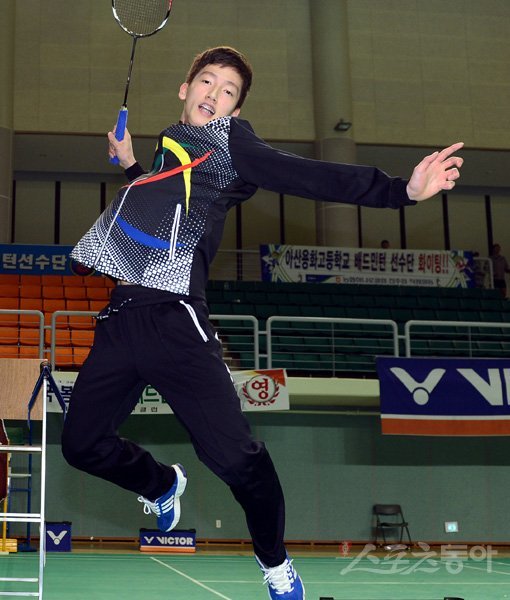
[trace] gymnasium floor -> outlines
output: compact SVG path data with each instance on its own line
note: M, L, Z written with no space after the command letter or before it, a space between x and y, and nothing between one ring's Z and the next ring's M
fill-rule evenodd
M200 550L192 555L149 554L134 552L100 552L96 551L48 554L45 572L44 600L147 600L151 599L194 600L268 600L267 592L262 585L261 575L252 557L243 552L222 553ZM294 552L294 563L306 584L306 600L317 600L321 597L338 600L442 600L446 598L470 600L510 599L510 558L487 554L483 551L472 553L462 561L441 557L438 552L406 554L362 554L357 550L348 557L327 553ZM19 553L0 557L0 577L30 577L37 573L37 554ZM7 588L5 583L0 583L2 591L28 590L27 586Z

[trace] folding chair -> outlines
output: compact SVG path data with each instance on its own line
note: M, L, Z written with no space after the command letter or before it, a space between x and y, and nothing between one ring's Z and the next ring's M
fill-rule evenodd
M375 545L378 546L379 537L382 536L382 545L385 546L396 544L403 544L404 530L407 535L409 546L413 545L408 527L408 522L405 520L401 506L397 504L377 504L373 506L373 514L375 517ZM394 532L392 540L388 541L387 536L387 532Z

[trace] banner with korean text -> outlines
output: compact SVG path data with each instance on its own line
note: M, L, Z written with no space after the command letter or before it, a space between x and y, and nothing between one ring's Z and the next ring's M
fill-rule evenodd
M377 368L380 385L380 407L383 434L447 436L493 436L510 435L510 360L506 359L432 358L406 358L378 357Z
M82 275L86 276L94 274L94 270L79 264L69 256L74 246L54 245L0 244L0 274L48 275Z
M269 244L260 246L262 277L264 281L352 284L361 284L457 287L474 287L474 265L472 252L456 250L447 251L433 250L421 250L321 247Z
M246 412L259 412L289 410L289 398L286 371L283 369L232 371L232 375L235 387L239 397L242 410ZM149 385L144 390L132 414L140 415L171 414L171 409L159 393ZM79 372L53 371L53 378L66 404L68 403L77 377ZM48 392L48 412L61 412L61 408L54 394Z

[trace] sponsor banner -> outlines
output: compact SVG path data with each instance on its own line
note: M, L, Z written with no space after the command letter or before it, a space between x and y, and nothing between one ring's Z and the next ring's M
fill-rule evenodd
M96 273L93 269L88 268L75 262L69 255L74 246L44 245L0 244L0 274L4 274L63 275L82 275L86 276Z
M238 394L243 411L256 411L261 412L279 410L289 410L289 396L285 369L267 369L265 370L233 371L231 374ZM132 414L172 414L171 409L159 393L151 386L146 386ZM65 403L68 404L78 373L74 372L54 371L52 375ZM55 395L48 391L48 412L61 412L60 406Z
M467 359L458 358L424 359L380 357L376 360L380 386L380 393L382 429L383 434L417 435L478 436L510 435L510 359Z
M46 551L51 552L70 552L72 548L71 531L71 522L46 522Z
M170 532L164 532L157 530L140 529L139 546L140 551L145 552L188 553L194 553L196 550L196 530L188 530L182 531L178 530L174 530Z
M474 287L474 265L472 252L455 250L451 251L388 249L321 247L270 244L260 246L262 277L263 281L353 284L401 285L429 287Z
M234 384L241 401L242 410L247 412L252 411L285 410L289 410L290 406L288 389L286 379L286 371L283 369L272 369L270 370L253 370L234 372L232 374L234 380Z

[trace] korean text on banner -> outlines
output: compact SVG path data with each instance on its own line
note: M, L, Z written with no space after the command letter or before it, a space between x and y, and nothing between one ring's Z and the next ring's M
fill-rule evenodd
M262 277L263 281L284 282L401 285L428 287L473 287L475 273L472 252L456 250L447 251L437 250L378 249L362 248L317 247L270 244L260 246Z

